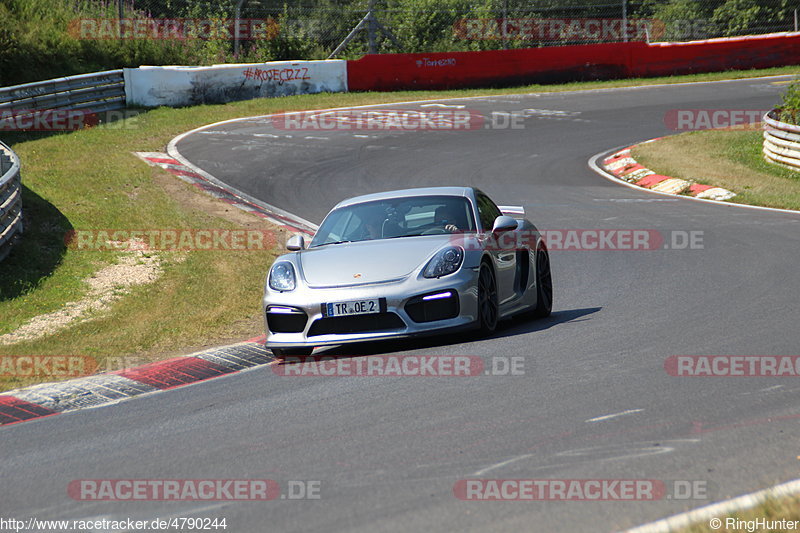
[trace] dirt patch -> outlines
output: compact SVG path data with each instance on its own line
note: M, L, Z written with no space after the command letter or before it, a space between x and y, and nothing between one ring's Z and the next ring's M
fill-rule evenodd
M219 217L234 223L246 229L271 230L276 236L278 244L283 244L289 235L284 229L259 218L252 214L217 199L207 194L199 192L197 188L181 180L164 170L153 167L153 182L163 188L170 198L183 208L208 214L213 217Z
M113 303L129 292L131 287L154 282L162 272L161 256L140 251L130 251L122 253L117 263L102 268L84 281L89 287L87 294L80 300L65 304L62 309L35 317L13 332L0 336L0 345L8 345L40 338L54 333L76 322L84 321L108 311Z

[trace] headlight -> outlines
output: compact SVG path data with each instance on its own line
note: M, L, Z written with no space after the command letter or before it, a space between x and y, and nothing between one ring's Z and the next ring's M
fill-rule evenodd
M464 253L462 248L453 246L441 250L431 259L424 269L423 274L424 278L438 278L456 272L460 267L463 261Z
M273 290L282 291L291 291L295 289L296 285L296 278L294 268L290 262L280 262L273 265L270 271L268 284Z

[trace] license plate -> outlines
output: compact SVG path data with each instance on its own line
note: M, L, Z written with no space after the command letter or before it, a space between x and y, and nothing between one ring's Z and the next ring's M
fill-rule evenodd
M377 313L381 312L381 299L369 299L365 300L360 300L322 304L322 312L325 317L330 317L356 315Z

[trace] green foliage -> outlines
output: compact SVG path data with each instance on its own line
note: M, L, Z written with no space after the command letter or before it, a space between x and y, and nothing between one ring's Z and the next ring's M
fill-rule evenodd
M638 16L655 18L664 24L664 33L657 38L662 41L702 39L712 37L724 37L792 30L794 4L787 0L644 0L634 11Z
M800 94L800 81L793 81L788 87L782 97L782 105L778 107L780 118L782 121L793 124L800 124Z
M70 23L79 18L118 18L115 6L89 0L6 0L0 7L0 87L9 85L80 73L149 64L179 63L187 54L187 44L177 41L127 40L111 39L93 40L79 39L70 32Z
M371 6L377 21L397 39L397 43L379 30L374 34L377 53L465 51L531 47L588 42L585 37L569 40L511 38L502 41L497 33L486 39L466 38L460 22L477 19L485 21L487 34L503 19L612 19L621 17L621 3L598 0L308 0L289 2L285 0L245 0L241 8L241 19L270 19L278 31L268 39L243 40L237 55L230 35L170 40L127 39L80 39L69 28L79 18L97 18L113 21L119 17L118 0L0 0L0 86L115 68L171 64L204 65L231 62L259 62L289 59L325 59L363 18ZM626 0L628 19L652 18L663 21L650 31L654 40L685 40L793 29L793 4L788 0ZM238 0L124 0L124 17L130 19L232 19ZM340 54L339 58L357 58L369 51L369 32L363 28Z
M492 0L388 0L386 10L386 15L382 15L383 21L391 29L395 36L402 44L404 52L433 52L456 51L492 47L492 41L482 43L463 39L457 35L454 27L457 21L464 19L476 19L492 17Z
M673 0L667 3L662 3L652 7L647 14L648 18L652 18L664 23L662 27L657 28L654 34L655 40L663 41L682 40L687 38L698 38L702 32L707 31L706 23L697 21L703 21L706 15L701 4L695 0Z
M756 29L764 18L766 8L760 5L757 0L728 0L714 10L711 20L720 30L721 35L726 36L740 35L744 33L748 33L751 29Z

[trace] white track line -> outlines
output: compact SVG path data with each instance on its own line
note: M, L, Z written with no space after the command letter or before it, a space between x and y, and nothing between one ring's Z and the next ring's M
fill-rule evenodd
M492 470L511 464L520 460L528 458L533 457L533 454L527 454L519 456L485 467L479 470L470 475L475 476L479 476L484 474Z
M312 230L313 233L318 229L317 225L299 216L269 204L231 186L221 181L211 174L191 162L182 155L176 148L176 144L188 135L214 125L209 125L186 132L172 139L167 147L167 151L168 155L177 160L210 182L227 191L247 201L275 214L280 215L300 225Z
M669 83L590 89L583 89L571 91L563 91L520 93L492 94L473 96L402 101L331 108L305 110L309 112L321 112L403 105L437 103L450 101L471 100L494 98L516 98L537 95L545 95L576 94L602 92L611 92L629 90L637 90L651 88L682 87L680 86L719 83L730 83L743 81L764 80L776 78L795 78L796 74L782 74L780 75L758 76L747 78L726 79L722 80ZM200 131L220 125L253 120L267 119L277 115L282 115L287 112L281 112L264 115L258 115L225 120L205 125L186 132L173 139L168 146L168 153L177 159L171 152L179 153L174 145L187 136Z
M575 94L637 90L652 88L681 87L691 85L776 79L796 77L792 74L775 75L708 81L668 83L592 89L585 89L573 91L563 91L501 94L405 101L309 110L319 112L380 107L400 105L441 103L447 101L475 100L497 98L516 98L535 95L562 94ZM172 139L167 146L167 153L172 157L216 185L222 187L230 192L266 209L291 219L316 231L319 227L309 221L249 195L222 182L212 175L188 160L177 150L177 143L190 135L221 125L270 118L284 113L274 113L226 120L205 125L183 133ZM630 187L656 194L675 196L637 187L620 180L600 169L594 162L598 156L612 152L602 152L590 160L589 167L607 178ZM777 211L796 213L796 211L733 204L689 197L684 197L691 200Z
M639 413L644 411L644 409L630 409L617 413L600 416L586 420L585 423L592 423L597 422L604 421L616 418L633 414Z

